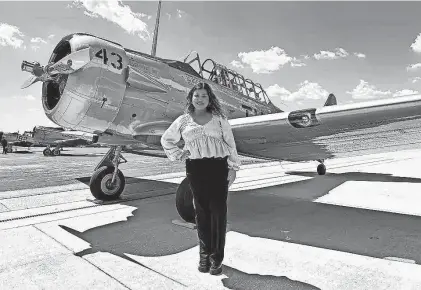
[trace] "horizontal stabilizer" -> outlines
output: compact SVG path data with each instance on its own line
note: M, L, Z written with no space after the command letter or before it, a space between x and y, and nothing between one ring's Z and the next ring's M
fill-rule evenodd
M337 102L336 98L334 94L329 94L329 95L324 105L325 106L330 106L337 105Z

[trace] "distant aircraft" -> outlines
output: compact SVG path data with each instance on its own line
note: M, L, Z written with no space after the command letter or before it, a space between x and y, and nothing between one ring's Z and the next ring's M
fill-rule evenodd
M8 143L7 148L8 149L6 149L8 153L12 153L13 151L13 146L22 147L28 147L28 148L32 146L34 142L32 137L26 130L23 135L18 132L9 133L5 132L0 132L0 139L4 136Z
M63 38L54 49L47 65L43 67L38 63L23 61L21 69L34 75L22 87L27 86L36 81L42 81L42 102L46 116L56 124L62 127L98 135L98 143L109 144L111 148L97 166L90 180L90 190L94 197L103 200L117 199L125 188L125 177L118 167L122 161L121 151L128 148L133 152L143 152L148 149L160 150L160 138L173 120L183 113L186 95L190 88L199 82L207 82L221 101L232 126L239 154L271 160L304 161L316 160L320 163L317 167L318 174L323 175L326 171L324 160L337 157L354 156L420 147L421 139L421 95L416 95L336 106L336 98L330 97L323 108L313 108L284 112L273 104L260 84L245 78L240 74L210 59L202 62L198 53L192 52L182 61L166 59L125 48L115 42L84 33L74 33ZM191 193L185 179L180 185L176 194L176 204L180 217L190 222L193 212Z
M61 154L61 150L65 147L85 146L90 145L97 142L98 137L96 135L92 134L74 131L68 131L60 127L56 128L53 127L35 126L32 132L33 141L38 145L43 145L47 146L43 151L44 156L57 156ZM55 146L55 148L51 150L51 146Z

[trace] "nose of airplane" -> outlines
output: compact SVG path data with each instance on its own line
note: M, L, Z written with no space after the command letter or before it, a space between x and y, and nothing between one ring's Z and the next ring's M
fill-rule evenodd
M52 81L56 79L54 76L59 74L64 75L73 73L77 71L81 68L87 65L91 60L90 52L90 48L85 48L69 54L58 61L54 63L46 65L45 67L36 62L23 61L21 65L21 70L28 72L32 75L21 87L22 89L26 88L39 81L45 82L46 81Z

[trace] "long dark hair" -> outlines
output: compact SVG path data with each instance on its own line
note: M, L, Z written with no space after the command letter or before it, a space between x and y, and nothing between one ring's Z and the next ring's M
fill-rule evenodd
M199 82L201 83L196 84L189 92L186 99L187 99L186 109L185 112L191 114L195 111L194 105L192 103L192 98L195 91L199 89L204 89L206 90L209 97L209 103L206 109L207 111L220 116L224 118L226 118L220 103L218 99L211 89L210 85L204 82Z

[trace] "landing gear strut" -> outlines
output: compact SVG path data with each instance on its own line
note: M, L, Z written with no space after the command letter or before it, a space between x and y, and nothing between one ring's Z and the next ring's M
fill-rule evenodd
M317 160L321 163L317 166L317 173L320 175L325 175L326 171L326 166L324 164L324 160L320 159L322 160Z
M122 172L117 167L122 163L126 163L127 161L121 154L122 146L112 146L110 149L97 166L90 180L90 190L93 196L97 199L106 201L118 199L122 193L125 187L125 178Z

